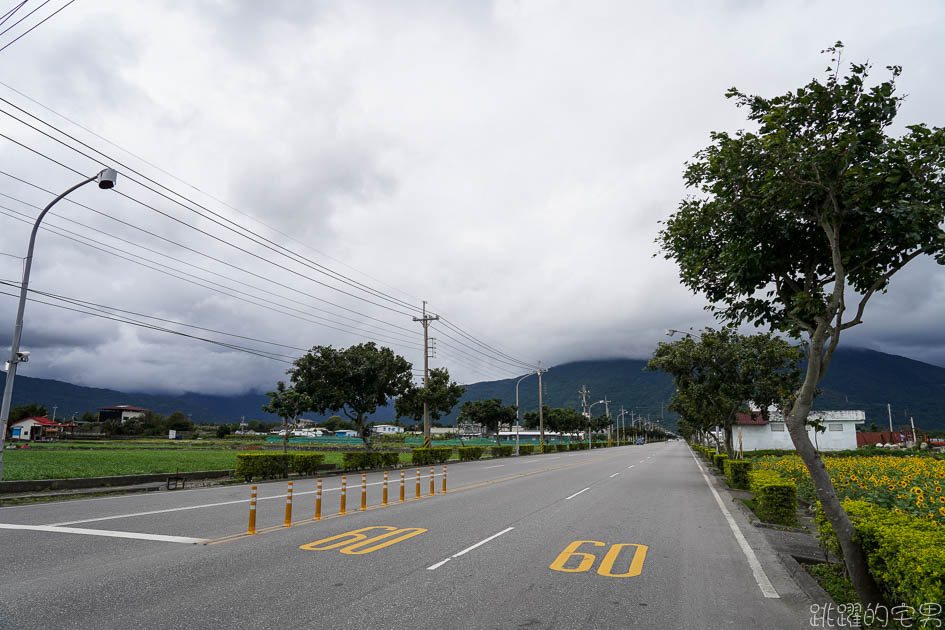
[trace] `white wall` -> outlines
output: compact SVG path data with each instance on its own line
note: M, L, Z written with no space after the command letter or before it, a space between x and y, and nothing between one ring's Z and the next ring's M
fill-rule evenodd
M783 449L794 450L794 446L786 427L783 422L776 422L766 425L739 425L734 428L733 441L736 450L738 446L738 432L741 431L743 450ZM816 444L822 451L855 449L857 447L855 428L860 422L832 422L828 420L825 424L827 431L815 434L813 427L808 427L808 435L812 443ZM839 431L831 430L833 424L843 428ZM782 426L784 431L773 431L772 427Z

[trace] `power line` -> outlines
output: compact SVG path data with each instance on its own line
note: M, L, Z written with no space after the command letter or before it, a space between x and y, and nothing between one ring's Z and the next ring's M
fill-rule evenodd
M283 237L315 253L325 257L392 290L399 292L419 302L419 298L401 289L392 286L379 279L344 262L295 238L291 235L272 226L258 218L197 187L124 147L99 134L71 118L51 108L32 97L20 91L8 84L0 81L0 85L34 104L115 148L129 155L198 193L205 196Z
M487 353L474 346L467 344L446 332L442 329L435 328L439 333L467 348L488 358L496 362L503 363L518 369L526 368L531 369L531 367L527 364L516 363L510 362Z
M323 309L311 306L305 303L236 279L148 247L141 244L92 227L66 216L50 211L50 215L70 222L102 235L133 246L187 266L270 295L305 307L309 309L332 315L352 322L358 326L364 326L380 330L386 334L393 334L403 337L402 333L382 329L375 325L369 324ZM250 294L162 264L145 258L149 262L227 289L246 295ZM53 226L58 229L93 242L108 247L103 243L59 226ZM29 207L40 209L40 207L1 192L0 196L10 199ZM387 326L403 330L415 336L416 331L385 322ZM24 217L33 218L28 215L4 206L0 204L0 209L5 209ZM350 325L332 320L325 320L343 326ZM119 249L118 251L131 255L136 255ZM298 310L284 305L279 305L292 310ZM268 299L257 296L251 296L260 299ZM320 316L313 315L321 320Z
M26 4L27 0L23 0L13 8L8 11L2 16L0 16L0 27L17 12L21 8Z
M10 26L2 31L0 31L0 37L6 33L13 28L28 18L34 13L50 2L52 0L45 0L44 2L21 18ZM19 8L18 6L11 11L16 12ZM21 6L26 3L24 2L20 4L20 8Z
M416 331L355 310L316 296L247 269L160 235L156 233L123 220L79 202L66 198L65 201L99 215L175 246L246 274L342 310L379 323L414 334ZM0 174L52 195L56 193L0 169ZM108 234L97 229L99 233Z
M2 47L0 47L0 52L3 52L7 48L15 43L20 39L28 34L37 28L67 7L72 4L76 0L69 0L66 4L62 6L54 12ZM4 33L8 30L33 13L35 10L4 31L2 32ZM46 4L50 0L46 0L37 10Z
M27 298L28 301L55 307L88 315L127 324L188 338L254 355L288 364L294 364L294 362L279 357L295 358L288 355L277 355L277 354L201 337L137 321L129 318L113 317L97 313L33 298ZM4 295L17 298L18 294L0 291L0 295Z
M115 252L128 253L95 240L52 224L43 224L41 228L59 236L77 242L86 246L166 275L256 306L291 317L337 331L386 342L413 349L421 349L421 346L378 334L370 331L340 328L317 321L275 308L270 304L261 303L234 295L225 291L190 280L149 265L133 257L127 257ZM144 258L145 261L176 272L184 274L229 290L245 293L167 266L157 262ZM316 315L311 315L284 305L278 304L278 306L343 326L345 325ZM25 219L0 211L0 215L4 215L27 224L32 224L31 220ZM71 237L61 233L57 230L70 234L74 234L77 238ZM89 241L103 246L92 245L83 241Z
M0 96L0 100L60 134L67 137L110 161L112 166L121 166L125 178L179 206L234 233L253 243L327 276L346 285L367 293L373 297L416 310L421 310L413 305L350 278L316 262L310 260L206 207L150 178L113 157L98 150ZM183 224L242 251L290 271L294 271L263 258L247 250L187 223L135 198L120 191L115 192L169 218ZM69 149L103 166L109 165L55 137L5 110L0 112ZM211 218L186 204L128 175L130 171L217 218ZM313 279L308 279L331 289L385 308L394 309ZM227 225L219 220L232 224Z

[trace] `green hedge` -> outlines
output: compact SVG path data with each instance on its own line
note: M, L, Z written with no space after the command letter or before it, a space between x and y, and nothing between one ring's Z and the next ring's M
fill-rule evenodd
M248 481L255 479L284 478L286 471L294 472L303 475L309 475L316 474L318 468L324 461L324 453L242 453L237 455L236 475Z
M399 453L395 452L367 451L363 452L347 452L343 453L342 462L342 466L344 470L368 469L386 467L393 467L399 464Z
M752 469L752 462L749 460L736 460L726 459L723 464L726 477L729 485L734 488L741 489L749 489L749 474Z
M569 450L587 450L587 442L580 441L578 442L574 442L569 445Z
M536 449L536 445L526 444L521 444L519 447L519 455L530 455L534 453Z
M433 448L415 448L412 453L412 463L416 465L431 465L446 462L452 455L453 451L453 447L437 447Z
M592 444L592 448L602 448L607 446L607 442L603 441L594 441Z
M555 447L557 452L565 452L571 450L569 444L556 444Z
M754 470L749 473L749 485L755 500L755 513L764 522L789 526L797 524L797 487L795 483L786 480L776 473L769 470Z
M457 450L460 461L471 461L480 459L484 451L484 447L480 446L471 446L469 447L458 447Z
M511 456L514 450L514 445L509 445L497 446L499 445L490 447L490 453L492 457L506 457Z
M728 455L723 453L713 455L712 461L716 469L720 472L724 472L724 462L728 459Z
M923 603L945 601L945 528L933 521L904 513L900 514L868 502L847 500L842 504L854 525L856 541L861 545L866 555L870 572L882 590L888 602L904 603L918 610ZM830 524L818 502L815 516L821 541L829 551L842 558L839 545Z

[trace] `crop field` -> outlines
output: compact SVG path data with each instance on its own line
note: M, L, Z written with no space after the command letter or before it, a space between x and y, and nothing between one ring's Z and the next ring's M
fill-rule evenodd
M3 481L18 480L79 478L141 474L184 472L235 469L236 457L241 451L227 448L173 449L162 449L150 447L136 449L123 446L118 448L72 449L55 450L47 449L11 449L4 452ZM326 452L324 463L341 466L343 452ZM410 463L410 453L400 453L401 463Z
M825 457L824 462L840 498L863 500L885 507L894 509L898 513L906 513L930 519L945 525L945 461L929 457L870 456L866 457ZM754 460L755 468L773 470L798 484L799 497L813 502L816 498L810 478L802 461L797 455L780 457L766 456Z

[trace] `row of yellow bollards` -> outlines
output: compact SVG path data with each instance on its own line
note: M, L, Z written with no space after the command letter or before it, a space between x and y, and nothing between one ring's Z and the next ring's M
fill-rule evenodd
M257 486L253 485L251 489L249 524L246 534L257 534L256 525ZM288 480L288 487L286 497L285 514L283 527L292 527L292 512L293 482ZM317 478L315 512L312 520L320 520L322 509L322 478ZM346 515L347 476L341 476L340 505L338 515ZM361 486L361 500L360 511L367 511L367 488L366 473L362 473ZM399 503L405 503L405 470L400 471ZM383 481L382 506L388 506L388 474L385 470ZM435 496L435 467L431 466L429 476L429 496ZM421 468L416 468L416 477L415 499L421 499ZM442 474L442 493L447 493L447 466L444 464Z

